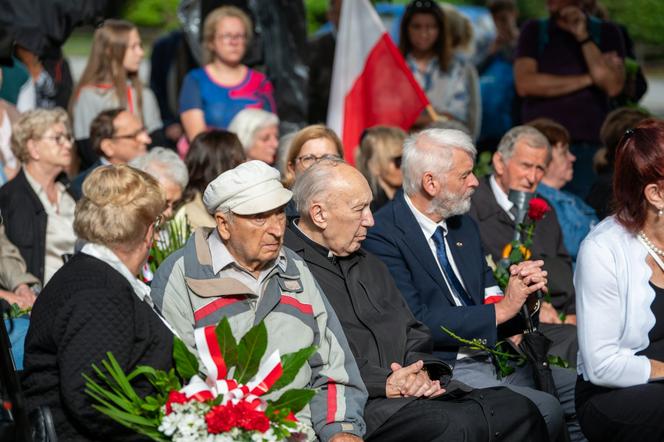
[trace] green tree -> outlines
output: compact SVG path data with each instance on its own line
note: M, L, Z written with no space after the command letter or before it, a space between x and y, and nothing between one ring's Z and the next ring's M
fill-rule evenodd
M176 11L180 0L131 0L127 2L124 13L124 18L141 27L150 27L172 29L178 26Z

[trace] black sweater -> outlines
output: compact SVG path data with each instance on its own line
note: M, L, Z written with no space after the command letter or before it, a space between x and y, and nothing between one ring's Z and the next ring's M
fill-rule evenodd
M39 296L32 311L31 322L25 345L23 388L30 408L46 404L52 411L59 439L68 441L109 440L141 440L140 436L114 422L92 408L93 401L84 391L85 382L81 374L85 373L96 379L92 373L91 364L100 365L101 360L106 358L106 352L112 352L126 374L140 364L166 370L172 367L172 334L148 305L137 297L128 281L118 272L102 261L80 252L56 273ZM151 386L143 378L134 383L140 397L152 393Z

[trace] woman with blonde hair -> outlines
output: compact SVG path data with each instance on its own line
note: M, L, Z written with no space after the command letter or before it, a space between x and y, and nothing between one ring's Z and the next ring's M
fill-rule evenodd
M401 187L403 180L401 169L401 161L404 141L407 135L403 130L397 127L385 126L376 126L366 130L363 134L359 147L356 152L356 167L365 177L369 183L373 194L373 199L371 203L371 211L375 212L388 202L394 198L397 190Z
M195 136L209 128L227 129L235 115L245 108L260 108L275 113L275 105L273 97L273 87L265 75L247 67L242 61L252 37L253 27L250 19L241 9L231 6L222 6L209 13L203 25L203 45L205 53L205 65L188 73L184 80L180 94L179 109L181 120L188 140L192 140Z
M343 158L343 146L341 141L337 135L332 129L320 124L305 127L296 133L292 140L283 166L284 170L281 171L285 187L290 188L300 174L317 162L323 159L330 157Z
M107 20L95 32L91 51L87 64L73 93L70 104L70 112L73 119L74 135L77 140L85 140L89 138L91 121L103 110L122 107L141 118L148 133L152 135L163 127L156 98L150 89L142 85L139 76L139 68L144 55L141 39L137 27L131 23L123 20ZM82 156L83 168L88 168L97 158L90 147L79 141L79 149ZM162 137L158 134L154 141L159 141Z
M64 173L72 161L73 138L71 134L67 113L61 107L52 110L38 109L22 114L14 125L11 140L12 151L22 167L16 177L0 188L0 210L5 223L7 237L19 250L26 263L28 271L37 277L42 284L46 284L53 274L63 265L64 261L73 251L76 238L73 228L75 202L73 196L68 193Z
M74 225L77 235L86 242L85 246L58 271L40 295L33 308L30 328L26 342L23 387L29 408L45 405L50 408L59 440L82 440L127 441L140 439L139 435L109 419L93 408L93 400L86 392L84 375L96 378L91 364L99 365L110 351L126 374L141 365L169 371L172 366L173 335L169 327L155 308L148 287L135 278L147 259L165 204L164 194L156 180L149 175L125 165L110 165L96 168L84 182L82 198L77 205ZM155 393L145 378L139 377L133 384L140 397Z

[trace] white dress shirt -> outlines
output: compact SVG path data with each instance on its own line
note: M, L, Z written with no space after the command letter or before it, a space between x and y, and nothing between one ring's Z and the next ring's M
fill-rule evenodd
M508 196L499 185L496 180L495 175L491 175L489 179L490 186L496 200L498 204L514 222L515 217L511 210L515 203L509 200Z
M438 258L436 245L433 236L439 226L443 229L446 252L449 262L457 278L465 289L465 284L456 265L447 241L447 233L448 231L445 220L438 223L434 222L415 207L408 196L404 194L405 201L413 214L421 230L425 237L443 278L448 288L449 292L452 296L457 306L462 306L464 305L459 298L455 295L455 291L450 284L446 277Z

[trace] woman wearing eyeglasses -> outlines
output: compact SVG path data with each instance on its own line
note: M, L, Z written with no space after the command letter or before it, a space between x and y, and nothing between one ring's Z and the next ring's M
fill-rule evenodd
M29 409L44 405L50 408L59 440L74 441L129 441L146 439L112 421L93 408L93 401L85 391L83 373L97 380L91 365L100 366L108 351L112 353L123 372L128 373L140 365L166 370L172 367L173 334L154 306L148 287L136 278L147 258L165 203L164 195L157 181L147 174L125 165L111 165L95 168L83 185L83 196L77 205L74 227L78 236L87 244L59 270L41 293L33 308L25 349L23 388ZM153 387L141 376L132 383L140 397L155 393Z
M63 109L57 108L52 110L38 109L22 114L14 125L12 135L12 151L22 166L21 170L15 178L0 188L0 210L5 222L7 237L19 250L26 263L28 272L36 276L45 285L73 251L76 238L73 229L75 202L63 182L66 178L64 171L71 164L73 143L67 114Z
M299 175L314 164L322 159L330 157L343 158L343 147L340 139L333 130L323 125L318 124L308 126L297 132L291 142L284 164L284 170L281 171L283 179L283 184L288 188L292 187L295 180Z
M329 158L343 158L343 146L341 141L337 135L332 129L320 124L308 126L302 129L295 134L285 155L285 160L281 165L281 173L284 187L291 188L297 177L301 175L304 171L319 161ZM291 200L286 207L286 215L290 218L298 215L294 200Z
M376 126L366 130L363 134L359 148L356 152L356 165L358 169L365 177L369 183L373 194L373 199L371 203L371 211L375 212L388 202L394 198L397 190L401 187L403 180L401 169L402 145L407 135L401 128L386 126Z
M574 281L576 292L577 327L579 342L579 355L577 363L576 410L584 434L590 441L664 441L664 304L664 120L647 119L624 133L616 150L614 185L615 212L595 227L583 241L578 255Z
M461 29L471 29L465 17L451 13L449 19L435 1L427 0L414 0L407 7L401 22L399 48L415 78L423 89L437 113L459 121L469 128L472 136L476 138L479 134L481 115L481 101L479 95L479 81L477 71L471 62L454 46L461 37L454 35L451 19L466 20L466 24L457 26ZM415 124L425 126L432 121L424 112Z
M253 27L250 19L241 9L230 6L224 6L214 10L208 14L203 27L203 36L205 65L192 71L185 77L180 94L179 106L181 120L188 140L192 140L200 133L209 128L227 129L235 115L245 108L260 108L275 113L275 104L273 98L273 87L265 75L247 67L242 61L252 36Z
M86 66L72 96L70 104L70 112L72 116L74 133L81 158L81 170L88 168L97 160L97 156L87 140L90 136L90 127L92 122L99 113L108 109L122 107L140 118L145 128L155 141L164 141L161 134L162 122L156 98L150 89L142 85L139 76L139 68L144 55L141 39L137 28L131 23L121 20L108 20L96 30L90 55Z

